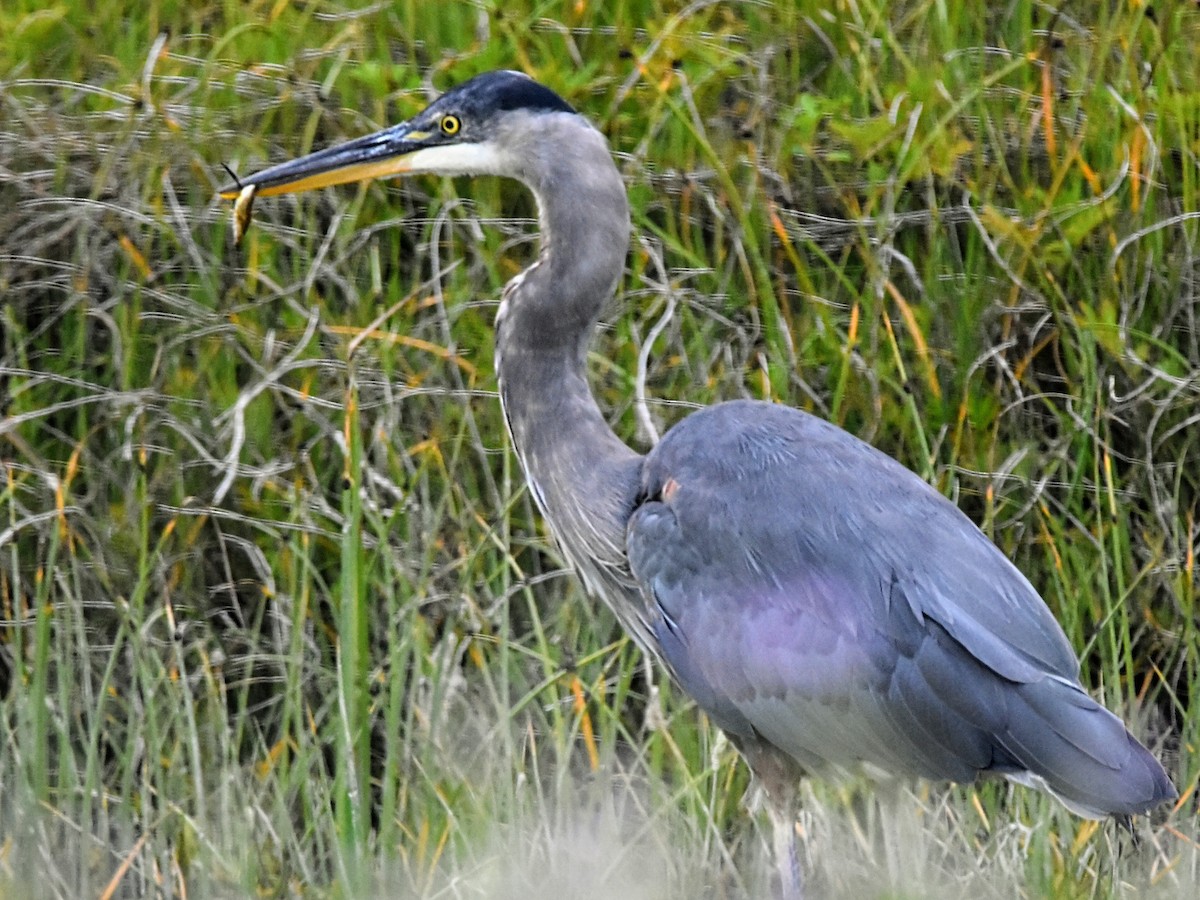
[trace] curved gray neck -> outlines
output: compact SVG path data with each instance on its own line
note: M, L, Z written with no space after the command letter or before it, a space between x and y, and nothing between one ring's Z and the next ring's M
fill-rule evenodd
M613 293L624 267L630 228L626 191L603 138L580 117L563 113L536 129L522 129L532 139L515 141L518 176L534 193L539 207L542 246L539 260L507 286L496 325L496 364L502 402L511 436L537 502L564 549L589 584L610 567L623 567L625 527L638 487L641 457L623 444L608 425L587 384L586 354L602 309Z

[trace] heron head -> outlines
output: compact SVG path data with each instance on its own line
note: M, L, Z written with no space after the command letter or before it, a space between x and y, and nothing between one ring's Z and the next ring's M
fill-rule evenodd
M496 71L482 74L450 90L407 122L262 170L220 189L220 196L231 200L245 195L272 196L379 177L425 173L449 175L474 174L509 175L520 169L505 123L518 113L575 113L571 106L549 89L523 74L515 71Z

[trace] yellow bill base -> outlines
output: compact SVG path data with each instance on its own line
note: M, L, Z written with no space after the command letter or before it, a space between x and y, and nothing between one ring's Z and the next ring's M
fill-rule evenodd
M257 188L256 197L267 197L307 191L329 186L400 174L408 171L407 158L403 156L362 163L357 163L325 171L302 175L295 180ZM233 186L219 192L222 198L228 200L236 200L246 187L253 186L252 177L245 186Z

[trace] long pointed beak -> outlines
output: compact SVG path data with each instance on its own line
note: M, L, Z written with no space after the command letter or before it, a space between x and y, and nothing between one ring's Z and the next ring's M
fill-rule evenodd
M403 123L360 138L264 169L220 189L220 196L225 199L237 199L251 189L258 196L271 196L305 191L327 186L411 172L410 160L413 154L427 147L431 132L415 130L409 123Z

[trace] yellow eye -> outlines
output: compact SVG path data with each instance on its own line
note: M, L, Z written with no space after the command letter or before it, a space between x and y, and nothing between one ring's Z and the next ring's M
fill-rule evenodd
M451 115L446 115L441 118L439 125L441 130L444 135L451 136L455 135L461 130L461 122L458 117Z

